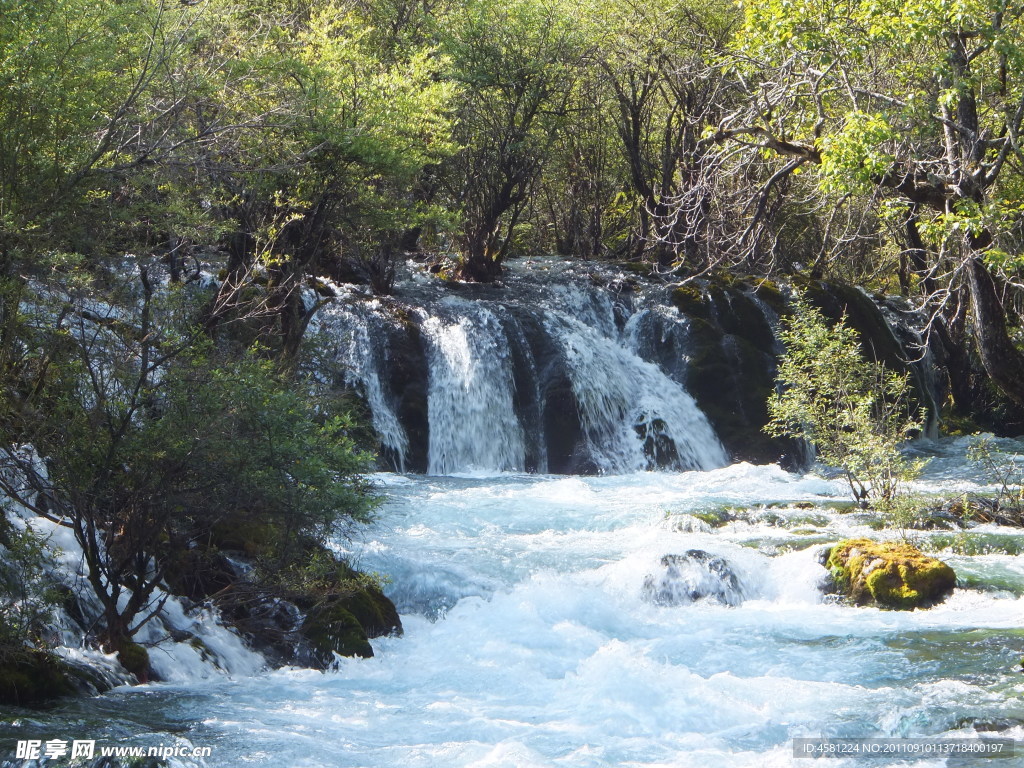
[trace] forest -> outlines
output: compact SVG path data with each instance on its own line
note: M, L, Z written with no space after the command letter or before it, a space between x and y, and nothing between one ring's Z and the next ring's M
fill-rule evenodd
M1004 2L729 3L388 0L98 3L5 1L0 90L0 239L6 300L2 319L5 382L22 375L10 349L19 332L14 306L25 285L44 281L67 287L109 269L123 279L158 260L177 284L196 280L204 263L219 274L217 294L200 309L198 321L209 339L243 315L275 360L294 359L309 318L296 289L319 276L365 282L384 295L393 285L395 263L415 253L452 280L495 281L507 260L537 252L630 263L682 280L713 273L834 279L908 297L932 317L931 330L983 369L991 387L1018 407L1024 405L1024 362L1020 348L1021 125L1024 115L1020 10ZM979 396L960 375L951 397L964 406Z
M845 472L860 526L930 526L902 515L897 490L918 481L927 461L900 454L906 438L991 432L998 441L1024 432L1024 7L991 0L0 0L0 657L0 704L33 705L76 691L174 678L175 666L157 656L168 637L199 665L336 668L339 656L368 658L404 631L401 616L412 614L415 638L492 582L446 572L452 543L408 593L350 558L356 541L394 502L388 485L421 480L373 480L379 470L449 477L472 467L540 476L705 471L805 471L811 460L792 440L806 438L824 462ZM733 609L757 591L744 586L743 554L658 554L659 576L646 575L647 605L679 605L672 579L694 567L718 585L710 595ZM672 531L708 535L738 522L817 534L840 518L834 508L766 521L721 505L688 511ZM1020 528L1019 467L997 443L982 442L971 459L999 475L1014 514L986 516L984 503L927 514ZM52 653L56 609L76 622L77 642L120 663L112 678ZM168 619L178 602L217 609L188 631ZM74 588L54 582L48 558L81 555ZM225 622L262 660L195 628ZM873 322L897 348L872 350L892 369L863 360ZM882 607L926 607L952 593L957 577L943 567L936 597ZM915 347L888 329L894 315L914 318ZM811 504L805 498L743 499L735 504ZM812 482L764 475L763 485ZM767 557L790 551L772 539ZM856 537L841 557L860 557ZM824 556L835 575L849 566Z

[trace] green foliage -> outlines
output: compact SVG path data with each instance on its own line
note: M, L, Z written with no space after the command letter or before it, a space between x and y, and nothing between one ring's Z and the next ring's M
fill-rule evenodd
M41 640L39 633L44 623L50 616L58 597L47 571L53 553L44 540L30 530L16 528L0 512L0 617L0 647L39 646Z
M39 250L54 246L104 252L131 234L148 237L152 226L171 225L180 218L192 219L195 214L150 172L161 149L184 137L169 130L177 111L165 109L189 87L185 69L174 70L172 63L180 57L201 10L156 2L122 3L93 3L80 0L48 0L44 2L8 1L3 4L4 25L0 33L0 252L15 254L29 263Z
M146 291L141 297L122 284L119 310L99 302L97 285L79 299L73 294L36 296L38 317L25 316L23 332L51 333L40 362L20 365L25 380L12 382L4 397L5 433L32 443L48 463L47 477L39 476L10 443L4 447L8 465L26 476L28 489L6 489L31 506L39 492L52 501L50 514L71 527L86 555L90 583L104 604L109 644L119 650L150 614L150 599L177 551L209 538L220 525L268 530L260 556L265 568L283 567L300 557L305 547L369 518L376 500L364 475L372 459L355 444L355 426L344 404L320 392L311 382L289 376L255 350L237 356L218 351L189 321L186 288L176 288L161 302ZM128 601L119 600L125 586L133 591Z
M1020 172L1008 165L1002 139L988 141L985 137L1015 136L1022 122L1018 106L1024 84L1024 48L1021 16L999 0L948 2L942 0L827 2L775 0L743 3L745 21L735 46L748 76L765 77L777 90L766 116L776 136L813 137L822 154L820 181L833 193L864 192L870 185L899 186L896 176L886 181L887 174L911 174L920 191L933 190L933 199L904 188L900 191L923 206L930 243L937 246L952 237L986 230L998 239L1019 229L1022 184ZM997 246L991 255L997 266L1019 261L1009 256L1010 250Z
M721 2L697 3L660 0L644 3L592 1L582 4L579 22L588 41L589 76L596 83L578 109L583 119L593 121L604 133L592 136L582 158L597 190L605 189L599 212L608 225L633 229L629 242L623 242L620 229L619 249L654 257L664 266L685 261L690 268L711 257L704 244L719 221L711 190L720 181L712 170L720 160L713 144L699 140L705 131L717 125L733 106L726 77L715 61L729 38L737 15L731 4ZM594 159L602 163L594 169Z
M37 446L52 461L51 480L75 511L88 510L103 528L129 529L144 522L149 545L165 534L173 536L209 527L240 510L250 525L262 520L273 525L281 536L274 543L274 556L283 558L297 537L325 538L338 523L367 520L373 501L362 475L369 467L369 457L358 450L349 434L354 426L347 412L309 394L310 383L289 380L277 372L273 363L249 352L237 359L222 358L201 346L182 353L161 369L159 379L139 386L138 371L108 370L106 386L97 394L90 377L77 367L53 402L52 417L62 425L62 441L45 439ZM97 367L95 360L82 361L94 373Z
M866 361L861 355L856 332L842 322L833 327L803 299L798 299L780 335L786 349L781 359L777 379L778 390L769 398L770 421L766 427L768 434L805 439L813 445L821 462L841 469L856 499L866 505L869 500L880 502L884 507L896 498L900 484L917 477L924 462L904 458L899 446L921 427L910 400L911 390L908 378L887 370L881 363Z
M1011 454L1000 448L992 438L986 436L974 438L968 449L967 458L974 464L981 468L986 478L996 489L996 509L1003 514L1008 513L1024 520L1024 467L1019 454Z

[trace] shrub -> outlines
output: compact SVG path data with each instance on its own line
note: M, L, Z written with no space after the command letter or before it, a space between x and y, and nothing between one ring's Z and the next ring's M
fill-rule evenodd
M833 326L801 297L794 302L794 314L786 320L780 335L786 350L780 361L775 391L768 400L770 421L764 429L771 435L804 439L813 445L821 462L841 469L855 499L864 507L873 501L884 507L893 503L901 484L918 476L925 462L909 460L900 452L901 444L921 428L918 410L913 405L908 377L888 370L882 363L862 358L856 332L842 321Z
M343 402L317 392L311 383L282 371L258 350L233 355L216 350L202 333L154 314L159 309L143 273L145 293L137 307L96 318L97 300L62 315L53 334L62 345L50 344L39 353L46 356L45 373L35 378L30 389L9 384L2 413L12 421L5 433L32 444L46 460L45 472L22 459L14 444L3 445L7 466L28 478L26 489L5 488L21 502L71 528L85 555L88 579L104 607L103 644L111 650L124 650L140 627L160 609L158 586L177 555L226 528L259 530L266 545L258 554L264 569L283 567L301 556L310 542L321 542L338 529L369 518L376 501L364 474L370 467L370 457L355 444L353 422Z

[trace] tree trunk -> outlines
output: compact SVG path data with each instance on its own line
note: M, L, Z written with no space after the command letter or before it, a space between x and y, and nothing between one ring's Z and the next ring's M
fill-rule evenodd
M1014 345L1007 332L1005 314L992 277L980 256L975 254L968 259L968 282L973 308L973 331L982 365L994 384L1009 398L1024 408L1024 355Z

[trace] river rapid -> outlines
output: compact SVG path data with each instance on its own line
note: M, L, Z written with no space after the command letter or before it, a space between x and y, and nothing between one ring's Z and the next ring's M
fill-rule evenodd
M124 687L44 713L20 712L5 727L10 738L90 738L102 743L188 744L213 748L206 760L171 759L171 765L236 766L501 767L554 766L799 766L790 741L797 737L1024 737L1024 601L1024 562L1014 554L1024 543L1022 532L983 525L966 533L914 532L922 545L934 548L957 570L962 585L943 605L910 613L840 605L818 589L826 573L818 560L823 544L853 535L889 536L866 514L836 507L845 489L836 481L743 463L707 471L640 473L595 477L510 474L450 477L378 475L387 500L376 525L337 545L362 568L380 573L404 618L405 636L375 640L373 659L340 659L335 671L284 670ZM963 459L964 440L922 448L935 457L918 491L977 489L980 481ZM662 558L697 550L719 557L720 569L665 568ZM920 759L902 765L946 765L942 759ZM863 760L832 760L829 765L863 765Z

